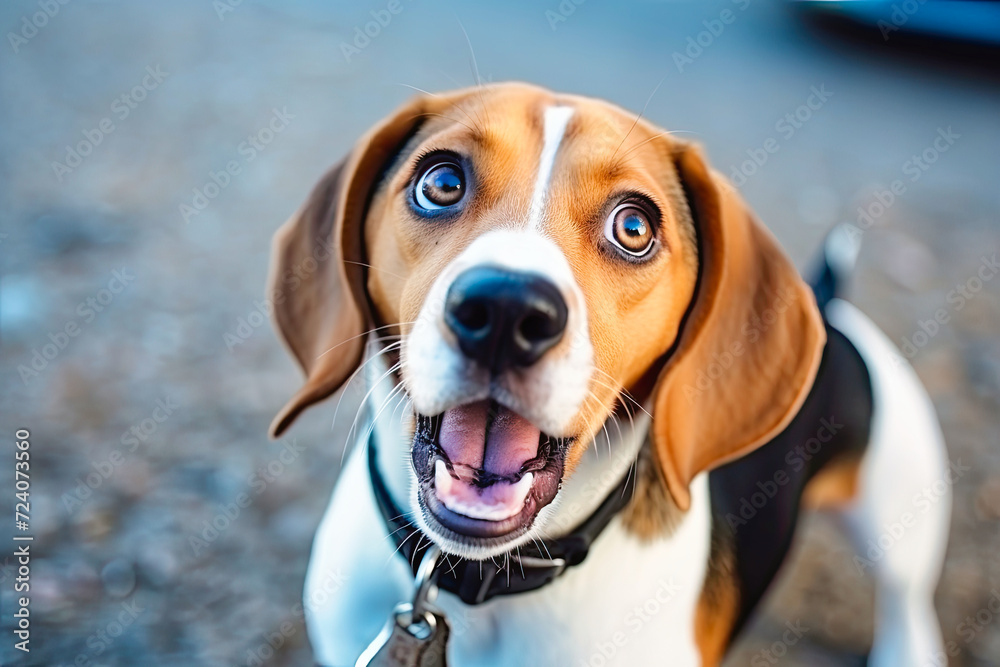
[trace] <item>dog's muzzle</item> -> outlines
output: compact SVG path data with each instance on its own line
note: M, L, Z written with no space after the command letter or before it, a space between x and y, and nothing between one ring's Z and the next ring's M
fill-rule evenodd
M522 534L530 528L539 510L553 500L561 482L566 449L571 438L551 438L530 420L497 398L491 389L491 397L470 399L433 416L420 415L411 454L420 485L420 503L438 534L467 543L469 539L498 543ZM448 287L444 304L444 322L469 366L485 373L491 384L529 369L563 339L569 317L567 304L558 287L541 274L507 269L491 265L478 265L459 274Z

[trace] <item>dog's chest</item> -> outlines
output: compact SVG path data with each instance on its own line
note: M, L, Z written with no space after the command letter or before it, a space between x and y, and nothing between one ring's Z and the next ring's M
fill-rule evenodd
M625 532L618 518L611 523L593 547L586 561L539 591L497 598L483 605L468 606L445 592L437 600L453 627L449 653L453 665L492 665L523 664L563 666L656 664L667 651L674 665L698 665L700 660L694 639L694 618L709 559L711 523L706 475L701 475L692 486L693 506L671 537L644 544ZM320 665L352 664L388 617L393 606L411 596L408 568L392 550L370 490L361 447L353 453L317 534L306 582L305 605L308 629ZM337 582L335 591L328 591L330 581Z
M694 619L709 556L710 521L707 502L697 503L672 537L644 545L624 530L619 519L613 521L593 547L586 561L543 589L531 593L497 598L484 606L468 607L449 595L439 602L453 620L452 654L455 664L499 665L522 664L587 666L658 664L668 652L674 665L700 665L700 656L694 643ZM707 501L707 484L700 478L695 485L701 500Z

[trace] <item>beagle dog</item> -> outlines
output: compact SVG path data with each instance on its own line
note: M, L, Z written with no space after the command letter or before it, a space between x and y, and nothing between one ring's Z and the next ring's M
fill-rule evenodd
M349 437L354 443L314 542L304 598L308 631L319 664L353 666L390 618L395 605L414 596L414 573L432 546L443 554L433 575L441 591L435 606L450 625L446 659L452 665L717 665L776 575L787 553L800 507L838 507L857 541L859 570L877 580L876 633L869 665L934 665L943 643L932 600L946 545L950 507L947 489L931 503L914 505L922 490L948 480L949 463L932 405L913 371L871 321L835 293L850 257L832 239L812 289L724 177L710 169L700 149L609 103L515 82L414 98L363 136L346 158L324 175L304 205L275 235L269 288L278 332L307 375L305 383L271 424L275 438L304 410L361 376L368 390Z

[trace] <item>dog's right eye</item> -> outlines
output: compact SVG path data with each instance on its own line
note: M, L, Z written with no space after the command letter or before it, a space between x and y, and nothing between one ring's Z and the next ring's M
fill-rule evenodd
M426 211L437 211L454 206L463 199L466 189L466 182L465 175L460 165L452 159L444 158L432 161L423 167L414 185L413 199L417 207Z

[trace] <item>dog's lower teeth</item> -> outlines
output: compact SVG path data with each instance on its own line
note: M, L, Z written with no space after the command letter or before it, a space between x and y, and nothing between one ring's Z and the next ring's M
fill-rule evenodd
M452 477L444 461L438 459L435 463L435 493L439 501L450 511L474 519L488 521L502 521L517 515L523 508L534 479L533 473L526 473L517 483L498 482L484 489L478 489ZM495 502L490 502L485 496L498 496Z

